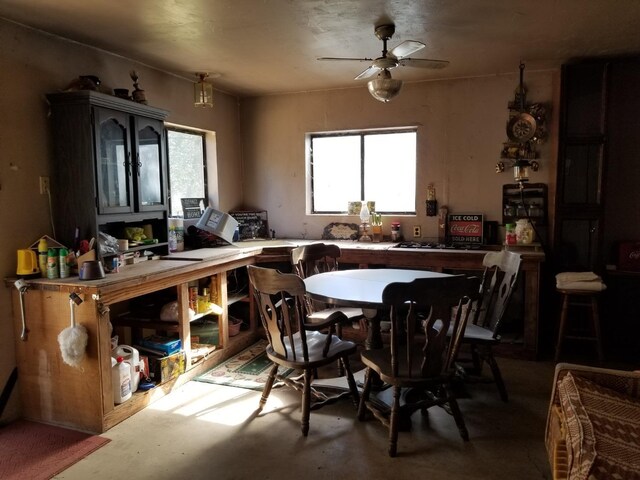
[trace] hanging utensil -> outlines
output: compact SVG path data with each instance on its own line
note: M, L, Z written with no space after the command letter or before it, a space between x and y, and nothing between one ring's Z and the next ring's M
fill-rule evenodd
M28 330L26 326L25 312L24 301L24 295L30 286L22 279L17 279L14 284L19 292L19 297L21 312L22 329L20 337L21 341L26 341L28 337Z

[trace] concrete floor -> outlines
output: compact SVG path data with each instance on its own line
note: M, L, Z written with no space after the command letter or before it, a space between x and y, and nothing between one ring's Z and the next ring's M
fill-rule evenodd
M148 478L153 479L327 479L354 478L379 479L420 477L431 479L551 479L544 443L544 433L554 365L548 362L533 362L499 358L500 363L510 396L508 404L501 402L494 384L476 384L468 386L471 397L459 401L470 435L470 442L462 442L452 418L438 407L430 408L427 422L418 412L414 415L412 432L400 432L397 458L387 456L387 431L378 420L357 421L355 409L348 399L312 412L309 436L304 438L299 429L300 394L285 387L273 391L262 414L254 416L260 392L192 381L103 434L112 441L54 478L67 480Z

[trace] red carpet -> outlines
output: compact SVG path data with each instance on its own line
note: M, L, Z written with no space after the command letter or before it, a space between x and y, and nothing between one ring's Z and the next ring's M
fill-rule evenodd
M68 429L22 420L20 420L0 428L0 479L7 480L19 479L42 480L49 479L88 455L111 440L109 439Z

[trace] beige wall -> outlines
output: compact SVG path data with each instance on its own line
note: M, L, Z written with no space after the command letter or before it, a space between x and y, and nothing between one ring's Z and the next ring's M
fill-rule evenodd
M428 183L434 183L439 206L448 205L450 212L469 212L484 213L487 220L501 220L501 200L502 184L513 183L512 170L496 175L495 166L506 137L505 128L508 117L508 102L512 100L519 78L514 64L514 74L508 75L406 84L399 96L387 104L376 101L369 94L364 83L359 88L261 97L242 100L241 110L245 180L245 203L248 208L260 208L268 211L270 225L279 237L298 237L304 233L309 238L320 238L324 226L335 221L359 222L358 217L310 216L305 214L305 133L314 132L385 127L418 126L417 216L383 218L384 234L389 234L390 222L396 218L401 222L405 236L411 236L412 225L422 225L422 237L437 237L437 217L427 217L425 211L426 189ZM528 102L557 103L557 85L560 71L525 72L525 82L528 88ZM532 182L553 183L555 178L555 133L540 149L542 168L530 178ZM550 123L555 123L553 115L558 105L552 105Z
M92 74L100 77L104 85L111 87L133 88L129 73L133 68L138 72L140 85L145 89L149 104L171 111L167 121L177 124L215 131L218 165L210 170L210 178L224 178L216 195L213 191L214 206L224 210L235 208L242 203L241 156L237 97L216 92L216 109L196 109L193 105L193 82L189 81L190 72L185 72L185 79L154 70L128 60L15 25L0 20L0 114L3 120L0 130L0 222L2 226L2 248L0 252L0 273L3 278L16 275L16 249L25 248L44 234L51 235L47 197L39 195L38 176L51 174L55 166L52 160L52 144L50 136L44 94L65 88L77 75ZM9 289L0 287L0 390L3 388L14 366L14 337ZM19 411L17 390L15 390L0 422L15 417ZM68 187L73 189L73 179L69 179Z
M267 209L271 228L280 236L319 238L325 225L333 221L345 221L344 217L310 217L305 215L305 191L304 133L309 132L414 125L419 127L417 217L401 218L406 234L415 223L423 226L423 236L436 236L436 219L425 216L424 205L427 183L435 183L439 205L447 204L453 212L483 212L489 219L500 220L501 185L512 181L511 172L493 173L502 143L506 138L507 102L511 100L518 81L515 64L513 75L445 81L407 84L399 97L386 106L372 99L363 84L358 88L244 99L239 109L237 97L217 92L215 109L195 109L192 105L192 82L140 65L128 60L8 23L0 21L0 110L3 120L0 130L0 223L3 227L0 272L3 277L14 276L16 264L16 250L28 246L43 234L51 234L46 197L38 194L38 176L51 174L54 167L44 94L63 88L80 74L97 74L106 86L131 88L130 70L136 69L150 104L170 111L168 122L216 132L216 163L210 171L210 179L219 179L219 190L211 193L212 204L223 211L241 207ZM14 365L14 334L10 311L9 289L0 287L0 389L4 386ZM530 101L553 102L552 114L556 111L558 72L525 72ZM531 180L553 184L555 157L553 141L542 146L541 169ZM19 400L15 391L0 423L19 415ZM391 218L385 218L385 229L387 234Z

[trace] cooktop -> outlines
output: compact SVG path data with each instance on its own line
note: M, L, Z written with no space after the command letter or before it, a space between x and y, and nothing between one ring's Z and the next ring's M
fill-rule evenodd
M448 243L428 242L408 241L404 241L395 245L393 248L412 249L446 249L469 250L476 250L481 248L483 246L476 244L454 244Z

